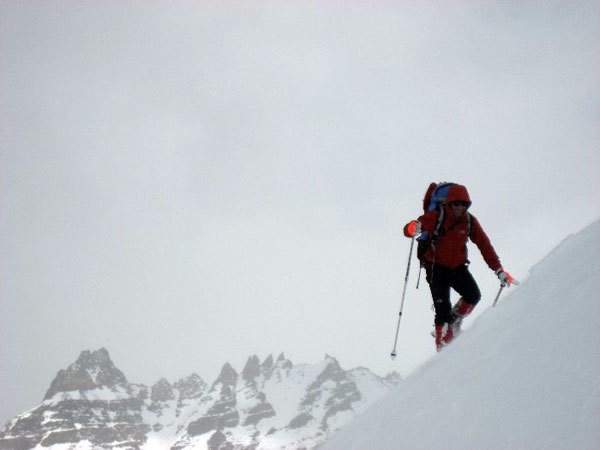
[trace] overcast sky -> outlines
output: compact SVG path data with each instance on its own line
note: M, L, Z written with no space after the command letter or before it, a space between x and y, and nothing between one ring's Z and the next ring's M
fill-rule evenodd
M173 382L195 371L210 384L227 360L240 372L248 356L285 353L294 363L314 363L330 353L347 369L364 365L382 376L394 369L405 376L434 354L431 302L425 285L416 291L417 267L413 259L396 360L390 361L410 242L401 234L403 224L419 215L423 193L431 181L453 180L467 185L473 200L472 212L480 220L506 267L516 278L527 279L529 269L569 234L599 218L600 119L600 4L596 1L460 1L304 2L238 1L140 2L0 1L0 389L2 422L40 402L57 371L74 362L81 350L105 347L130 382L153 384L162 376ZM499 285L475 247L471 246L472 269L484 293L478 312L490 307Z

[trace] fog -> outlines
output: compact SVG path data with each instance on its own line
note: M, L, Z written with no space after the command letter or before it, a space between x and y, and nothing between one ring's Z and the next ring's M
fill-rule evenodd
M425 285L416 291L416 263L410 277L396 361L390 359L410 241L402 236L402 225L419 215L422 195L430 182L448 180L466 184L473 200L472 213L479 219L509 272L524 281L530 267L567 236L600 217L599 186L599 3L594 1L550 2L304 2L300 5L276 2L140 2L0 1L0 343L0 422L39 403L56 372L73 362L81 350L106 347L130 381L151 384L164 376L172 382L195 371L210 383L226 361L241 368L248 356L283 352L294 362L314 362L331 353L346 368L364 365L382 375L394 369L406 376L434 355L431 302ZM472 319L490 307L499 285L473 245L470 266L485 295Z

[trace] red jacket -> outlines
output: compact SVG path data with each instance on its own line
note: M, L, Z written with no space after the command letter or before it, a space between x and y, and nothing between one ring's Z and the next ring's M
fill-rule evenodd
M461 217L457 219L450 206L445 206L444 220L434 245L430 246L424 256L427 261L453 268L466 263L468 255L466 243L469 239L476 244L488 266L494 271L502 267L499 258L477 219L471 214L471 234L467 237L468 227L466 216L468 211ZM422 232L426 231L432 237L438 216L438 211L434 210L426 213L418 218ZM411 237L406 224L404 228L404 233L407 237Z

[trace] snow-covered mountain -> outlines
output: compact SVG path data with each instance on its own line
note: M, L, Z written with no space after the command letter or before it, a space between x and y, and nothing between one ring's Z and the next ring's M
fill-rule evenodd
M322 446L322 450L457 449L599 449L600 443L600 222L595 222L579 233L568 238L532 269L528 280L479 317L474 324L453 343Z
M226 363L216 381L209 386L196 374L172 384L162 378L152 388L128 383L123 373L114 366L106 350L86 351L66 370L60 370L41 405L12 419L0 435L0 449L188 449L319 449L323 450L454 449L600 449L600 283L600 220L564 241L532 270L529 277L519 288L511 288L495 308L488 308L460 337L402 383L396 375L381 379L366 369L343 370L332 356L315 365L294 365L282 355L275 361L270 356L261 363L256 356L251 356L240 374Z
M294 365L282 355L275 361L271 355L261 363L257 356L251 356L240 374L229 363L224 365L218 378L209 386L199 376L194 374L172 384L163 378L151 387L129 383L124 375L112 362L106 349L84 351L68 369L60 371L52 382L42 403L37 407L14 418L0 434L0 449L30 449L35 448L72 449L254 449L287 449L314 448L399 383L399 376L394 373L384 379L363 368L344 371L334 357L326 356L322 362L312 365Z

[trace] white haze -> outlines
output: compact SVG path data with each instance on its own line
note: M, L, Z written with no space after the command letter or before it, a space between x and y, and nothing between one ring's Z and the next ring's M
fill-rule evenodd
M366 366L382 375L394 369L406 376L434 355L430 332L433 314L427 289L414 290L417 272L412 270L396 361L389 360L410 243L401 234L401 226L419 213L420 198L430 181L453 180L468 185L474 201L472 211L481 221L509 272L526 280L529 268L567 235L598 219L600 30L598 1L400 2L145 1L96 2L0 0L0 423L39 402L57 371L68 366L82 350L105 347L131 381L151 384L163 376L173 381L195 372L212 381L225 361L241 368L249 355L284 352L295 364L319 362L327 352L345 367ZM476 251L471 249L472 269L485 295L473 318L488 309L499 285Z
M598 300L600 264L600 222L595 222L580 233L567 239L532 269L530 278L515 292L501 301L496 308L487 310L470 329L383 399L329 441L322 450L384 450L396 448L419 449L567 449L590 450L600 448L600 306Z

